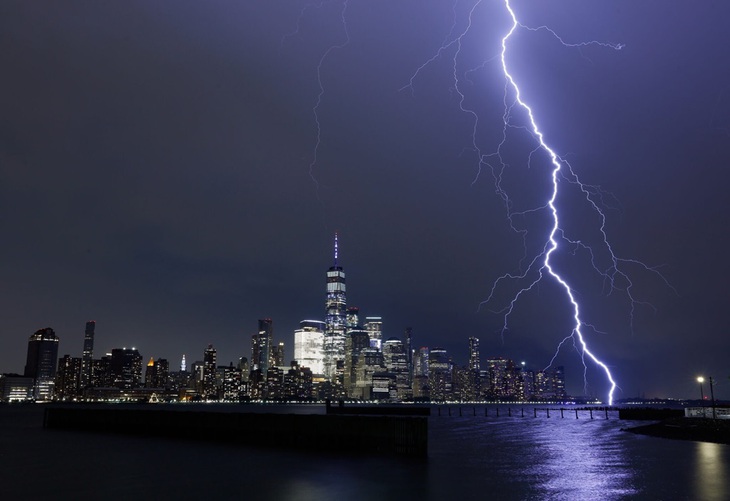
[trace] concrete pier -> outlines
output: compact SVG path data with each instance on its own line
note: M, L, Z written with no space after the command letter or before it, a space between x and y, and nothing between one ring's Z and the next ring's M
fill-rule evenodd
M45 410L44 429L67 429L217 441L256 446L291 448L316 451L329 451L359 454L376 454L427 457L427 417L384 416L246 413L227 412L147 409L50 407Z

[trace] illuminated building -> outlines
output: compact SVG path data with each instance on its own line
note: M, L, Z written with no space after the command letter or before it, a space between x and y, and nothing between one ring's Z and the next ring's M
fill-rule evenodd
M0 402L23 402L31 400L33 396L33 387L34 379L30 377L26 377L15 374L0 374Z
M291 367L288 372L284 375L283 398L291 400L311 400L313 396L313 376L312 372L309 368L301 366L295 362L292 362Z
M395 377L393 374L386 372L379 372L372 375L372 400L389 400L395 391Z
M347 308L346 319L346 329L354 329L359 327L359 308L354 306Z
M55 393L54 400L75 400L79 396L80 390L80 378L82 367L82 359L65 354L63 358L59 358L55 384Z
M264 398L268 400L281 400L283 397L283 392L284 372L278 367L273 366L268 368L265 379L266 388L265 389Z
M391 399L407 400L412 397L408 367L408 359L405 346L401 340L391 336L382 346L383 359L388 372L393 375L395 384L395 393L391 392Z
M409 380L408 384L411 388L412 386L414 371L414 359L413 361L414 352L412 342L412 328L408 327L405 330L405 346L407 359L408 375Z
M499 357L487 359L486 379L484 386L484 394L487 399L494 400L525 400L525 396L523 378L521 368L516 365L512 360Z
M376 374L387 373L382 352L373 348L365 348L360 352L355 369L354 385L350 387L350 397L363 400L384 399L389 397L389 387L383 391L383 379L379 380L377 392L375 389L373 378ZM388 377L387 381L389 385L390 380Z
M139 387L142 376L142 357L136 348L117 348L112 350L110 362L110 370L113 381L113 385L121 389L127 390Z
M455 399L461 401L475 401L481 398L480 372L467 366L453 369L453 391Z
M37 331L29 338L26 363L24 376L34 378L34 398L38 401L47 401L53 399L57 364L58 345L59 339L51 328L45 328Z
M91 386L93 382L93 352L95 328L95 321L88 321L86 324L82 356L81 361L79 388L83 390Z
M273 326L273 320L268 319L259 319L258 324L258 333L252 336L252 370L261 370L264 378L271 364L272 360Z
M300 329L295 330L294 335L294 359L300 366L309 368L313 374L324 374L324 364L323 349L325 322L314 320L304 320L300 322Z
M150 388L165 388L169 386L170 379L169 368L169 363L166 359L160 358L156 361L152 358L151 358L146 367L145 380L145 387Z
M231 402L238 402L244 396L242 393L242 380L240 367L234 366L232 362L228 366L222 368L222 380L223 400ZM219 366L219 372L221 369Z
M325 328L323 344L323 374L335 384L337 381L337 363L344 361L346 324L346 283L344 270L338 263L338 237L335 233L334 252L334 265L327 270Z
M355 386L357 382L357 373L356 368L361 352L365 349L370 347L370 341L367 331L355 328L348 331L346 335L344 364L343 371L343 384L348 396L352 397L355 390Z
M414 362L414 376L424 376L428 377L429 373L429 347L422 347L415 353Z
M217 351L210 343L204 351L203 367L202 386L202 390L203 396L207 399L215 399L218 397L216 373L217 367Z
M539 371L534 374L533 393L532 395L534 399L550 400L561 399L566 396L564 374L564 366L558 366L551 370Z
M93 360L92 377L92 387L98 388L103 387L111 387L114 383L114 379L111 372L111 353L108 353L99 359Z
M430 349L428 362L429 380L429 396L432 401L444 401L450 399L452 394L452 366L451 361L445 349L436 347Z
M270 366L275 366L279 367L284 366L285 354L283 341L276 344L272 344L270 362Z
M479 339L475 337L469 337L469 369L477 371L480 371L480 362L479 343Z
M366 317L363 327L367 330L371 341L371 347L380 350L382 349L382 341L383 325L382 318L377 316Z
M414 399L423 400L429 400L430 398L428 381L429 375L429 347L420 347L415 353L413 363L413 371L412 386Z

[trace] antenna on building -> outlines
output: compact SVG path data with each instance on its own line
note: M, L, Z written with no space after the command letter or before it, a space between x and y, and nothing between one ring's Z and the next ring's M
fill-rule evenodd
M334 262L335 266L337 266L338 256L338 235L336 231L335 233L334 246Z

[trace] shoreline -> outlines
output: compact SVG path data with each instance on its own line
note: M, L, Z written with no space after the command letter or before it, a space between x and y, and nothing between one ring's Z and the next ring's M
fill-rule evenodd
M730 420L723 420L704 418L673 417L654 423L627 428L622 428L622 431L655 437L679 440L697 441L723 444L730 445Z

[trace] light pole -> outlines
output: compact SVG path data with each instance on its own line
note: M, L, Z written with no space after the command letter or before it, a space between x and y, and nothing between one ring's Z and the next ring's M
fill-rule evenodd
M702 383L704 382L704 377L700 376L698 377L697 378L697 382L698 382L700 386L701 398L702 411L702 415L703 419L705 417L704 408L705 407L704 402L704 396Z
M709 382L711 393L712 405L712 409L713 419L716 419L715 403L713 387L713 378L709 376Z

